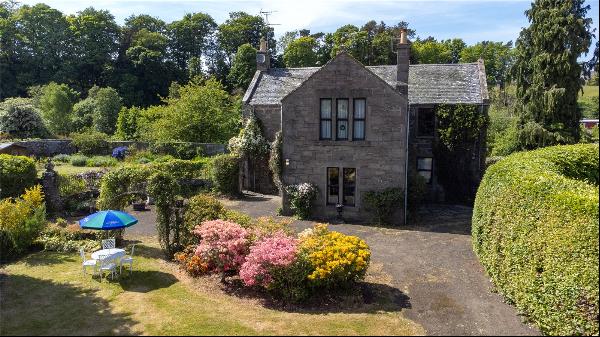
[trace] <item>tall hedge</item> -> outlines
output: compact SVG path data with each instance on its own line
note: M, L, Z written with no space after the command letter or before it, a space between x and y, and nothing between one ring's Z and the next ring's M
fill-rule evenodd
M23 193L27 187L31 187L36 183L37 173L35 163L33 159L23 156L14 156L6 154L0 154L0 198L13 197L17 197Z
M598 277L599 267L599 195L598 191L599 169L599 149L597 144L582 144L576 145L551 147L529 152L516 153L489 167L478 190L474 208L472 234L474 250L498 289L538 326L544 334L576 335L598 335L599 299Z

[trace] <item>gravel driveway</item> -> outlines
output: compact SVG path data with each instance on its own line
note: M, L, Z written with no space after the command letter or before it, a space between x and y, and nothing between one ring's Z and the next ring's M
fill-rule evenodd
M422 325L429 335L540 335L539 331L530 325L524 324L514 307L503 302L502 297L492 291L492 286L483 269L472 250L470 233L471 209L463 206L431 205L421 212L417 221L410 226L399 229L346 224L331 224L330 228L347 234L360 236L368 243L372 251L372 261L384 265L384 271L393 278L393 284L410 298L411 307L404 311L406 317ZM243 212L253 217L266 216L275 216L280 200L278 196L252 195L240 200L221 200L227 207ZM154 235L155 211L131 212L140 220L139 224L127 230L127 236L143 236ZM298 231L312 226L313 222L296 220L293 224Z

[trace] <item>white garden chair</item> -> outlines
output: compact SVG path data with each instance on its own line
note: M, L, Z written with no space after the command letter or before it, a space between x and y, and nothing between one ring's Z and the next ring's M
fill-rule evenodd
M121 275L122 271L123 264L128 264L130 265L129 270L130 268L130 275L131 275L133 267L133 258L135 246L135 244L133 244L131 248L131 255L122 257L120 260L120 268L119 272Z
M87 274L86 269L88 267L93 267L95 272L97 261L93 259L87 260L85 254L85 252L83 248L80 248L80 254L82 261L82 267L83 275L85 275Z
M116 248L116 246L115 239L113 238L110 239L102 240L102 248L105 249L112 249Z
M99 268L98 268L100 275L100 279L102 282L102 278L105 272L110 272L111 276L111 280L114 280L114 277L116 273L117 267L113 260L108 257L110 256L104 255L99 257Z

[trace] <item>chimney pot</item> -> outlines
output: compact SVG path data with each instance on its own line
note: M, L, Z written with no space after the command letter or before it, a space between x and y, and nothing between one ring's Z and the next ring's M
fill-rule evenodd
M261 38L260 41L260 46L259 50L262 52L266 52L267 50L266 40L263 38Z
M401 28L400 31L400 44L406 44L407 42L407 30L405 28Z

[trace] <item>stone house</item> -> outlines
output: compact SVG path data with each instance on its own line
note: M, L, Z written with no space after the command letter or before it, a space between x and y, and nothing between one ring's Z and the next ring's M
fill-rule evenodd
M344 218L362 220L369 215L362 204L362 195L367 191L396 187L406 190L410 175L419 174L427 181L427 200L439 202L445 200L444 189L438 182L433 148L436 138L435 106L441 104L466 104L478 106L482 114L487 114L488 100L484 63L409 65L410 45L403 31L397 49L397 64L385 66L365 66L343 51L322 67L292 68L271 68L266 44L262 43L257 54L257 70L243 98L243 112L246 117L253 113L260 121L266 138L272 142L278 130L282 132L283 141L282 150L283 167L282 180L285 185L310 182L318 186L319 191L313 214L317 217L328 218L336 215L335 204L344 204ZM277 193L264 157L246 165L242 175L244 188L264 193ZM473 179L479 181L485 162L485 130L481 130L481 134L473 152L469 169L473 169ZM404 219L404 209L398 211L399 223Z

